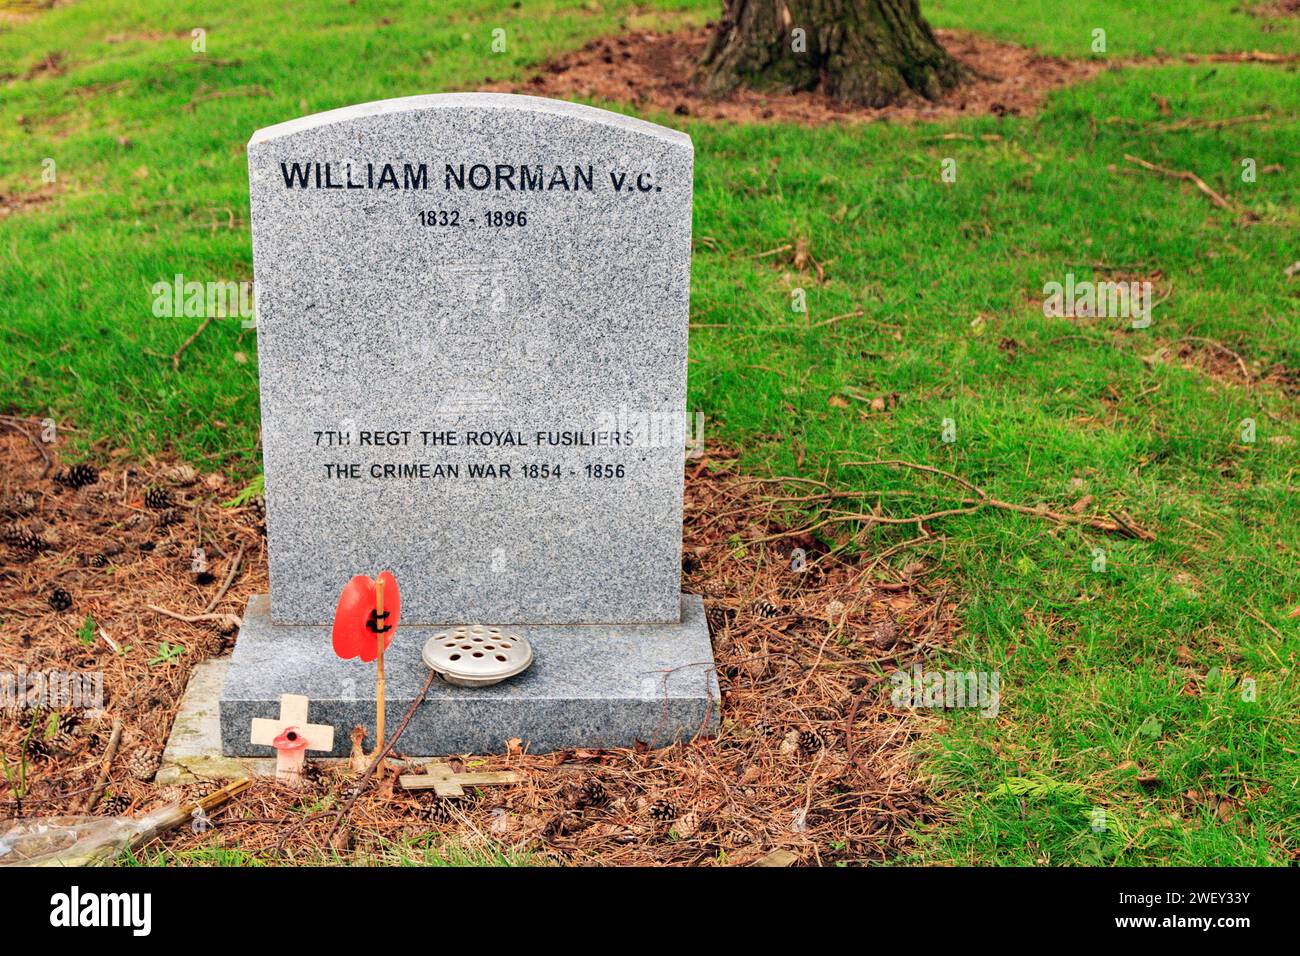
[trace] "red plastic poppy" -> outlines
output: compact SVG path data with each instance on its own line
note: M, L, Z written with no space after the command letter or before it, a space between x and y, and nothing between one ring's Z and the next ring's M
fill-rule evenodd
M385 651L390 647L400 617L400 594L396 580L390 572L384 571L378 576L384 585L384 615L382 621L377 618L376 582L363 574L353 577L343 589L337 608L332 629L332 642L335 653L342 659L358 658L367 663L374 661L378 654L377 633L383 633Z
M273 739L272 746L278 751L289 751L306 749L308 741L292 726Z

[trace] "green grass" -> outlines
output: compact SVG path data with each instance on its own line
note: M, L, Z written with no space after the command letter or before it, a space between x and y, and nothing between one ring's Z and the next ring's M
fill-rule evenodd
M225 866L258 867L291 864L301 866L344 865L350 866L493 867L545 866L552 863L543 855L497 845L474 845L442 839L435 832L426 835L400 840L378 838L345 856L323 853L316 855L281 858L235 846L212 844L189 850L162 849L153 844L139 851L127 851L119 860L120 866Z
M1272 382L1241 383L1147 356L1190 335L1223 343L1259 369L1300 369L1296 316L1300 283L1282 270L1300 257L1300 86L1292 69L1261 64L1175 63L1124 68L1055 95L1038 117L856 127L723 127L656 116L693 134L697 155L690 402L706 412L712 439L743 447L747 469L824 476L840 488L879 491L884 512L902 517L955 490L917 474L845 465L870 458L905 458L958 473L1006 501L1064 509L1087 493L1155 529L1155 542L1126 541L997 510L935 522L936 540L897 555L899 565L923 558L960 594L962 629L951 662L1002 673L1002 708L994 720L958 712L924 743L926 772L949 819L919 832L914 861L992 863L1283 864L1300 849L1297 657L1297 424L1294 398ZM253 475L257 456L256 343L236 322L215 322L186 353L179 374L166 359L198 326L198 319L154 319L149 288L159 278L242 279L251 277L243 144L254 129L295 115L383 97L474 87L651 14L627 4L470 2L449 14L423 4L321 4L313 17L287 20L255 3L221 2L191 13L160 2L62 6L0 33L0 73L20 73L59 50L68 72L0 85L0 194L40 193L41 160L54 157L60 174L49 202L0 219L0 403L74 422L78 441L106 440L141 453L168 447L204 465ZM1021 3L923 2L937 25L978 29L1060 53L1088 57L1091 27L1107 29L1108 55L1296 49L1297 25L1232 13L1235 2L1148 5L1139 17L1120 3ZM1104 266L1126 275L1162 274L1152 328L1134 331L1118 320L1044 319L1043 283L1105 276ZM1125 153L1198 176L1260 218L1246 227L1190 186L1133 167ZM783 256L754 256L802 238L825 271L824 283ZM1162 122L1265 114L1269 122L1163 131ZM915 535L908 527L870 531L855 543L869 553ZM715 2L659 4L698 21ZM1240 161L1283 168L1243 183ZM206 57L189 52L189 30L208 28ZM509 52L487 52L493 27L509 29ZM893 393L898 404L882 413L857 399ZM807 290L809 315L790 311L793 288ZM1000 135L988 141L940 140L946 132ZM1257 442L1241 441L1239 422L1256 420ZM944 159L956 160L957 182L940 180ZM1107 571L1092 572L1093 548L1105 549ZM956 422L956 442L940 441L943 419ZM1089 826L1098 808L1108 815L1104 832ZM1242 679L1255 680L1255 700L1243 700Z
M1061 0L922 0L921 7L935 27L971 30L1034 47L1051 54L1079 57L1092 56L1094 30L1104 30L1107 58L1252 51L1295 53L1300 39L1300 21L1295 18L1260 18L1247 13L1248 8L1267 6L1267 0L1147 0L1141 4L1120 0L1089 0L1085 3Z

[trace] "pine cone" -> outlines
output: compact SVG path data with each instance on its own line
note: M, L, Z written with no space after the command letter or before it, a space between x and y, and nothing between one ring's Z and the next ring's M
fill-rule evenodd
M607 790L599 780L592 778L583 783L580 789L577 802L577 809L601 807L608 803L609 798Z
M805 730L799 733L798 740L798 748L801 754L805 756L811 755L821 749L824 745L822 738L815 731Z
M675 819L677 815L676 809L669 801L662 799L656 799L650 805L649 810L649 814L655 821L664 822Z
M893 620L884 620L875 626L872 639L876 647L888 650L899 640L899 628Z
M193 484L199 477L198 472L191 466L187 464L180 464L170 469L167 474L170 479L183 486L187 486Z
M59 483L71 488L78 488L97 483L99 479L99 472L91 465L81 463L70 467L61 473L56 479Z
M144 503L147 508L154 510L163 510L170 509L174 503L173 495L168 489L160 487L151 487L145 492Z
M128 772L134 778L143 782L148 782L152 780L159 769L160 763L160 757L145 747L140 747L133 753L128 764Z
M76 732L80 724L80 718L72 711L64 711L59 713L57 720L57 725L58 731L63 733L72 734Z
M716 635L721 633L727 629L735 616L734 609L713 604L706 607L706 619L710 632Z
M15 515L26 515L35 510L37 502L35 497L29 493L23 492L15 495L7 502L6 510Z
M765 619L769 619L781 616L786 612L783 609L766 600L760 600L755 605L754 610L758 617Z
M34 554L44 549L46 544L43 538L34 531L15 524L6 528L3 535L5 542L18 550Z
M187 802L187 794L185 788L177 785L172 785L156 790L153 796L155 805L178 804L183 804Z
M215 632L207 632L195 642L194 649L199 657L203 659L219 656L225 650L225 639L222 634Z
M326 771L321 763L309 760L305 764L301 773L302 786L303 790L314 790L318 791L324 789L327 783ZM218 647L222 646L221 640L217 637Z
M61 588L56 588L51 591L47 597L47 601L52 609L57 612L62 612L66 611L72 607L73 601L71 594L67 591Z
M52 753L62 756L70 755L78 751L78 739L72 734L65 731L57 731L46 743Z
M181 521L181 514L179 510L175 508L167 508L159 513L156 520L156 526L159 528L165 528L176 524Z
M441 798L435 798L424 810L422 815L424 820L439 825L448 825L454 818L452 801Z
M40 732L40 728L38 724L37 731L32 733L26 740L24 746L24 752L27 758L32 761L43 761L49 758L51 754L50 748Z
M100 800L95 809L96 814L102 816L121 816L126 814L130 809L132 802L129 797L122 794L108 794Z
M204 778L200 778L185 786L186 795L189 800L195 802L210 795L220 788L220 784L216 781ZM308 775L304 767L304 779Z

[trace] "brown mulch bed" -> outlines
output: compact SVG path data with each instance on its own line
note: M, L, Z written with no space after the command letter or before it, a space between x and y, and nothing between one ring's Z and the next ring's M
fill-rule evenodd
M1300 0L1265 0L1265 2L1244 5L1237 8L1234 12L1243 11L1257 17L1264 18L1280 18L1300 16Z
M20 195L16 194L11 195L0 192L0 219L4 219L8 215L17 213L49 202L53 197L53 191L47 190L42 192L29 193Z
M1253 388L1261 385L1273 388L1290 398L1300 395L1300 371L1283 363L1266 364L1249 356L1247 343L1232 343L1232 347L1216 340L1198 336L1190 336L1171 341L1162 341L1155 350L1143 356L1143 361L1150 366L1176 362L1186 369L1199 371L1217 383L1237 388Z
M513 848L545 861L591 864L749 864L782 849L804 864L886 861L908 845L908 832L936 814L918 778L909 747L933 719L892 708L886 674L949 642L956 610L942 582L917 583L921 567L891 568L888 554L841 559L810 537L789 534L782 513L817 483L739 475L732 455L717 449L688 465L683 587L705 596L723 690L721 735L655 751L639 748L530 755L503 742L503 754L452 761L460 768L519 771L524 782L472 791L456 802L401 790L392 771L360 796L331 848L324 847L338 807L355 781L340 768L315 769L304 792L262 780L215 815L209 832L174 831L151 849L234 847L272 862L316 861L339 849L357 859L391 859L393 843ZM13 768L32 725L43 739L29 759L29 784L21 805L13 785L0 783L0 817L75 812L93 788L113 718L123 719L125 733L99 813L123 803L136 813L209 787L159 788L146 779L164 743L192 665L229 649L234 636L227 616L241 613L247 595L267 589L262 516L257 506L222 507L238 490L228 479L164 461L135 462L125 453L96 452L97 481L79 488L52 451L48 467L37 450L39 422L0 418L0 669L103 671L106 712L60 732L58 719L30 709L8 712L0 729L0 747ZM148 610L150 604L211 619L185 624ZM185 648L174 661L158 660L162 640ZM208 569L194 573L194 547L204 548ZM72 602L65 610L50 606L57 588ZM243 558L228 590L221 590L240 550Z
M939 29L936 33L943 46L970 69L971 78L935 103L917 97L900 105L877 109L844 106L818 93L765 93L742 90L722 100L702 96L692 77L710 35L711 27L696 27L668 34L635 31L592 41L579 50L551 61L529 80L516 84L497 84L488 89L560 98L576 97L629 104L639 109L654 109L679 115L735 122L792 122L814 126L835 121L925 120L972 115L1020 115L1034 112L1052 89L1090 78L1106 67L1101 61L1067 59L1042 55L1030 49L967 33Z

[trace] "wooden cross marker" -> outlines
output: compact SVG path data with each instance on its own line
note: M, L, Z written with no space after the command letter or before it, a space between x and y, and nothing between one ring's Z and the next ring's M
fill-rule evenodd
M334 727L327 725L308 724L309 699L305 696L286 694L280 697L280 715L278 719L266 718L254 718L251 723L251 743L275 747L277 752L276 779L295 786L301 783L301 776L307 751L329 751L333 749Z
M441 763L431 763L426 768L424 773L400 776L400 784L407 789L433 789L438 797L447 798L464 796L464 786L475 786L519 783L522 777L514 771L473 773L455 773L449 764Z

